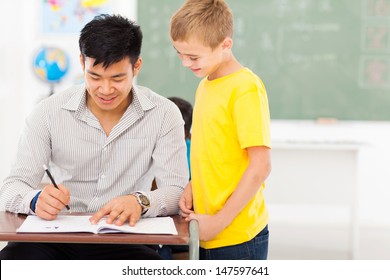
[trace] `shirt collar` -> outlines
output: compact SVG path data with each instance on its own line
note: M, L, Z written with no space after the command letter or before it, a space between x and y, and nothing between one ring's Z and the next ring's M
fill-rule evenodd
M139 115L143 115L145 111L147 111L151 109L157 105L146 96L144 92L146 88L137 87L135 84L133 87L133 99L132 104Z
M80 111L86 108L86 90L85 85L78 85L80 86L75 86L73 90L75 92L74 93L70 98L62 107L64 109L71 111Z

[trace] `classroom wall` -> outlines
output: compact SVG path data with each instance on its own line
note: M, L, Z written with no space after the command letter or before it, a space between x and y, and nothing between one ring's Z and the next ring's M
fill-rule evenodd
M275 146L282 145L311 147L306 149L318 147L322 145L334 145L335 149L351 145L356 146L359 150L359 157L355 163L358 170L356 178L356 187L351 193L351 197L358 189L359 218L362 226L377 226L390 225L390 221L387 216L390 206L388 202L390 197L390 192L389 188L390 182L390 166L388 163L390 156L390 122L349 121L327 122L309 121L273 120L271 126L272 141ZM345 190L339 188L344 187L336 180L340 177L336 174L327 174L327 170L323 170L324 176L328 176L333 183L329 185L328 190L337 202L337 196L344 195ZM313 203L309 200L304 198L306 193L295 193L294 187L289 183L289 178L285 178L284 184L291 187L291 193L293 197L302 196L300 200L308 204ZM310 178L304 181L312 181L314 190L319 184L316 175L306 171L306 173L296 175L301 177ZM320 222L318 217L315 216L315 211L302 213L307 219L316 223ZM272 176L280 173L274 169ZM345 148L340 148L340 152L344 152ZM316 158L312 162L319 162ZM270 189L265 192L274 192ZM319 195L324 190L319 190ZM286 220L290 217L287 213ZM332 198L328 204L332 204ZM270 188L274 187L271 183ZM287 192L286 196L290 196Z
M3 107L0 111L0 130L2 133L0 149L1 160L0 163L0 178L3 178L9 170L11 159L16 147L16 142L19 134L22 121L29 106L27 106L28 101L23 97L26 89L25 84L28 74L26 62L28 50L24 50L26 39L28 36L27 29L28 9L30 5L21 6L13 1L6 1L1 4L2 11L6 11L0 19L0 54L0 103ZM27 21L20 21L20 18L25 18Z
M0 129L2 133L0 149L0 180L2 181L8 172L16 150L17 141L24 122L25 117L39 100L47 95L48 87L34 76L32 70L32 58L38 47L44 44L48 44L66 49L72 58L72 68L68 76L56 89L60 90L74 83L80 71L78 67L78 55L77 36L43 36L39 34L37 17L39 12L37 1L24 0L20 1L2 1L0 6L4 12L0 18L0 90L0 103L3 107L0 111ZM373 225L390 225L388 215L390 208L388 201L390 197L389 179L390 169L388 162L390 157L390 122L344 122L340 125L322 125L313 130L313 123L290 120L272 121L272 141L283 141L288 140L308 141L312 140L321 141L347 140L360 141L367 144L362 154L363 171L361 181L360 212L362 224ZM116 2L115 9L132 18L136 18L136 0L121 0Z

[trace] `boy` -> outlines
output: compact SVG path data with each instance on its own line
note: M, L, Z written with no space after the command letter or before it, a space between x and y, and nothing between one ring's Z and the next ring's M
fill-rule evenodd
M189 0L171 17L170 34L173 44L183 65L191 70L198 77L203 78L197 89L194 107L191 146L191 180L185 189L179 203L182 214L187 220L195 219L199 222L200 236L200 259L266 259L268 251L268 214L263 195L264 182L271 170L270 155L269 109L265 87L257 76L238 62L232 53L233 15L227 4L221 0Z

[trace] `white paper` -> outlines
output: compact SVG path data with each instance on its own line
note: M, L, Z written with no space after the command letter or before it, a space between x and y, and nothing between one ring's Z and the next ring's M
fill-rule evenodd
M119 232L128 233L151 234L168 234L177 235L177 231L172 218L168 217L144 218L139 220L133 228L127 224L120 226L113 224L107 224L104 219L100 220L98 224L92 224L89 220L90 216L74 216L62 215L51 221L44 220L36 216L28 216L21 226L17 229L17 233L54 233L77 232L104 233L121 233Z

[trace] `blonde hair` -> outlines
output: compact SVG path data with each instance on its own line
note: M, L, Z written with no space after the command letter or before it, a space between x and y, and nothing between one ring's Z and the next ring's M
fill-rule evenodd
M224 0L187 0L179 10L172 16L170 26L170 36L173 41L187 41L191 38L194 37L202 42L205 46L209 46L213 49L217 47L226 37L233 37L233 15L231 10Z

